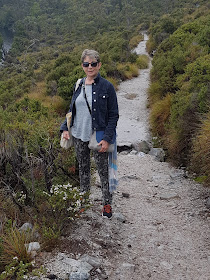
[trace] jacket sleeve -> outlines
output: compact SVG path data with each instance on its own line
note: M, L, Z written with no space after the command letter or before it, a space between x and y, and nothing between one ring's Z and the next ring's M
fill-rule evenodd
M113 137L115 136L116 132L116 130L117 122L119 118L119 114L117 98L116 92L113 85L110 83L109 82L108 91L108 92L109 95L107 107L108 105L108 123L105 130L103 138L103 140L107 141L108 143L112 143Z
M68 131L67 123L67 119L65 117L65 121L61 124L60 129L61 134L63 131ZM70 111L71 110L67 111L70 112Z

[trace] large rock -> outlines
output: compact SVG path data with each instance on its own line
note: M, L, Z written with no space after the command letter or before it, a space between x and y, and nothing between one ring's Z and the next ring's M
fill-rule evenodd
M161 162L163 162L165 159L165 153L163 149L161 148L153 148L149 151L149 155L151 155L155 157L156 159L157 160Z
M132 145L129 141L128 143L117 143L117 151L120 152L127 151L131 151L132 149Z
M83 255L80 259L81 262L86 262L93 267L97 268L100 267L101 263L102 262L100 258L91 256L84 254L86 255Z
M85 261L72 259L70 258L65 258L64 260L63 258L63 263L67 264L73 273L74 272L78 272L76 273L84 275L89 274L89 273L93 268L94 267Z
M149 153L150 149L150 147L147 141L144 140L140 142L134 142L136 143L132 144L133 147L136 151L145 153L145 154Z
M24 223L19 229L20 232L24 232L31 231L33 229L33 225L30 223Z
M85 272L72 272L69 277L69 280L86 280L90 279L90 274Z

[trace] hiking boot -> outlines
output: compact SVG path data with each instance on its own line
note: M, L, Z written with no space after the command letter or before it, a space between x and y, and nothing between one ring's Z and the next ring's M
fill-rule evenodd
M104 205L102 212L103 212L102 215L104 217L106 217L110 219L112 216L112 209L110 204L105 204L107 205Z

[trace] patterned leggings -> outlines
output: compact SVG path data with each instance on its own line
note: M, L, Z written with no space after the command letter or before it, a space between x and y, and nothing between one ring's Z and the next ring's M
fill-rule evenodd
M90 142L84 142L81 140L76 138L72 138L74 139L74 145L79 166L80 185L80 189L83 193L83 191L89 191L90 189L90 150L88 147L88 143ZM103 204L111 204L112 200L112 195L109 191L109 185L108 164L108 153L101 153L97 151L93 151L93 155L95 160L98 172L100 177L102 188L102 192Z

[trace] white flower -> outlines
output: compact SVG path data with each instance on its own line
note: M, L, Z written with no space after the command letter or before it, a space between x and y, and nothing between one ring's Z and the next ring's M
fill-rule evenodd
M12 258L15 260L18 260L18 257L16 256Z
M76 205L77 207L81 206L81 201L79 200L76 201Z

